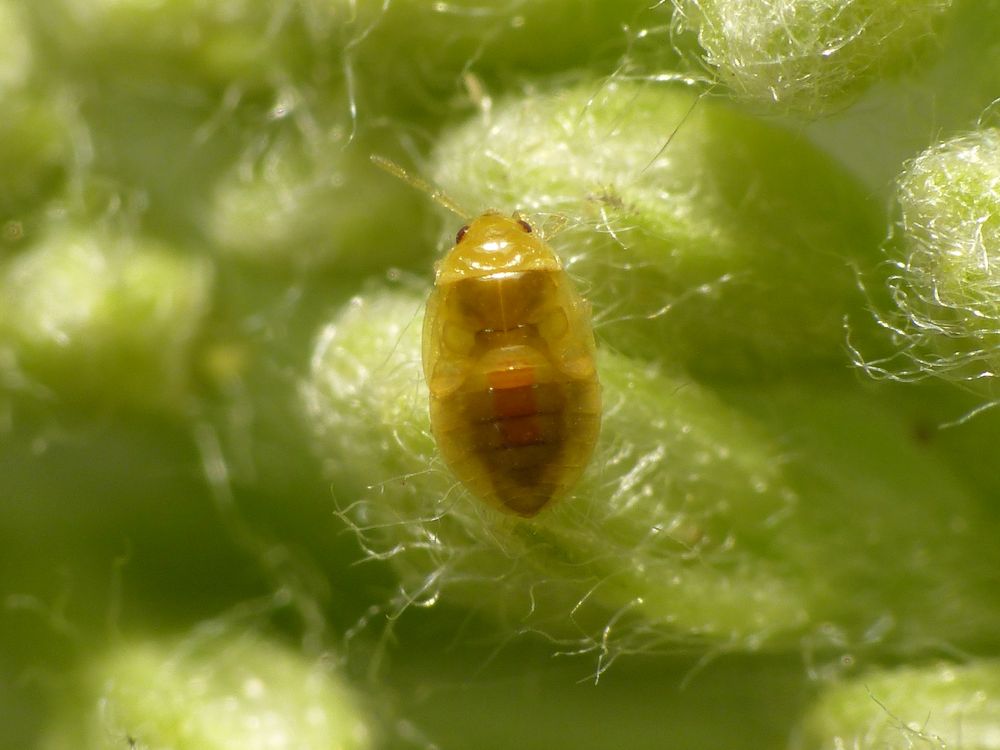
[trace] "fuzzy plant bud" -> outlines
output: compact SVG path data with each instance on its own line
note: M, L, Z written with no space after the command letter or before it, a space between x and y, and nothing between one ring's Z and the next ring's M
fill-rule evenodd
M372 732L358 702L341 677L323 660L311 661L299 653L254 634L198 633L188 640L173 644L152 640L121 644L91 662L81 692L91 699L80 712L68 711L63 723L55 723L43 750L159 750L164 747L178 750L366 750L372 746Z
M926 45L942 16L951 8L951 0L689 0L674 0L676 30L696 34L703 62L737 97L817 116L843 102L846 95L907 64Z
M982 660L960 665L945 663L927 666L907 667L870 673L827 687L804 719L793 744L794 750L839 750L844 747L859 750L910 750L914 748L943 748L959 747L965 750L990 750L996 747L1000 731L1000 665L994 660Z
M1000 128L987 128L964 134L932 146L908 164L897 180L898 219L895 234L887 248L892 272L888 280L893 305L879 312L885 327L891 332L898 353L889 359L868 359L862 363L875 375L907 379L931 375L960 380L991 380L1000 368L1000 196Z

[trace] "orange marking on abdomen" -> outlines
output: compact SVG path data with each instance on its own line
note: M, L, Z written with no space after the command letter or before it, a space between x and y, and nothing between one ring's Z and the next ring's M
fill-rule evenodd
M496 389L503 390L511 389L534 385L536 381L534 367L521 367L492 371L487 374L487 384L491 391Z
M487 378L492 401L492 415L500 434L501 441L505 447L517 447L538 443L541 439L541 427L537 418L538 409L535 394L535 374L533 368L519 368L489 372Z

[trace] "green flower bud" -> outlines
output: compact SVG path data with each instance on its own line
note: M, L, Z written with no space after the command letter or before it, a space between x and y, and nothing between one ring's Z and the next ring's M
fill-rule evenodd
M674 21L679 30L696 34L705 64L738 96L758 102L818 115L842 104L844 96L907 64L932 37L939 19L951 8L952 0L887 1L883 0L762 0L754 3L743 0L674 0L678 10Z
M989 750L996 747L1000 729L1000 665L995 660L965 665L943 664L926 667L908 667L872 673L826 688L802 724L794 747L798 750L838 750L845 747L860 750L908 750L916 747L939 748L959 747L963 750Z
M243 0L222 3L211 0L167 0L158 3L145 0L39 0L31 6L44 43L58 59L83 70L126 75L130 79L193 80L223 86L231 84L251 89L274 84L307 67L315 47L326 41L333 23L333 3L311 0L296 4L294 9L284 5Z
M372 746L371 730L356 699L331 668L256 635L200 635L172 646L151 640L117 647L91 663L87 691L92 701L85 712L84 730L78 734L77 717L70 714L51 733L44 750L71 748L90 750L158 750L165 747L175 750L281 750L285 748L362 750Z
M270 267L302 268L331 267L342 275L425 262L426 254L420 250L425 232L426 199L405 185L373 169L368 155L374 150L368 143L348 143L349 125L312 122L305 135L293 122L278 131L271 140L259 136L216 184L208 221L208 233L222 255ZM385 217L383 221L372 221L373 216ZM311 114L302 114L302 119L311 119Z
M935 145L913 160L899 177L897 196L899 207L898 230L888 250L895 270L888 282L896 308L882 312L886 327L892 331L899 353L895 358L864 363L873 373L904 378L933 375L957 379L976 379L992 376L1000 365L1000 296L995 269L1000 257L1000 129L988 128L959 136Z
M122 237L109 232L64 228L51 234L7 263L0 281L0 344L6 352L6 366L19 372L22 379L52 391L59 399L114 405L123 404L145 408L180 407L188 383L190 346L207 309L211 278L211 267L201 259L188 257L153 241Z
M402 111L409 117L437 123L457 109L468 110L471 105L488 111L493 90L510 88L512 72L530 70L535 76L587 68L603 72L612 68L634 43L638 29L663 25L667 19L663 9L652 8L646 0L617 0L581 3L571 0L520 0L490 5L474 0L434 3L423 0L395 0L387 4L374 0L363 2L340 0L339 4L351 12L342 32L348 40L341 62L350 75L356 105L362 116ZM657 44L657 63L666 64L678 57ZM399 65L399 58L386 50L397 51L420 65Z

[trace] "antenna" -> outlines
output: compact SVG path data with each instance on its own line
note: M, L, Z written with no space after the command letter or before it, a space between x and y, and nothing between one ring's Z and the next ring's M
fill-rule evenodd
M460 206L457 202L441 189L433 186L425 180L411 174L394 162L377 154L372 154L370 158L375 165L418 190L428 194L430 198L446 209L467 221L473 218L472 214Z

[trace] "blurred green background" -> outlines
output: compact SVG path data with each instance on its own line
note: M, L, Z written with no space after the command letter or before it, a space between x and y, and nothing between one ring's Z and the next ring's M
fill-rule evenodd
M765 748L859 746L989 747L1000 728L1000 666L1000 479L994 467L1000 416L989 409L998 315L990 262L998 256L1000 157L991 134L1000 90L1000 5L995 0L810 2L488 0L0 0L0 747ZM492 206L566 224L552 243L594 307L607 411L599 454L576 496L530 525L495 516L454 485L429 442L417 351L421 301L459 220L369 162L375 152L444 187L475 211ZM974 205L983 264L936 264L956 251L933 234L920 281L978 283L974 317L948 311L947 346L923 334L946 327L931 309L919 337L894 315L907 282L907 199L932 197L924 226L945 227L960 206ZM935 174L957 190L897 193L897 178L923 150L966 131L985 134L980 145L951 149ZM958 383L934 378L948 357L974 362Z

